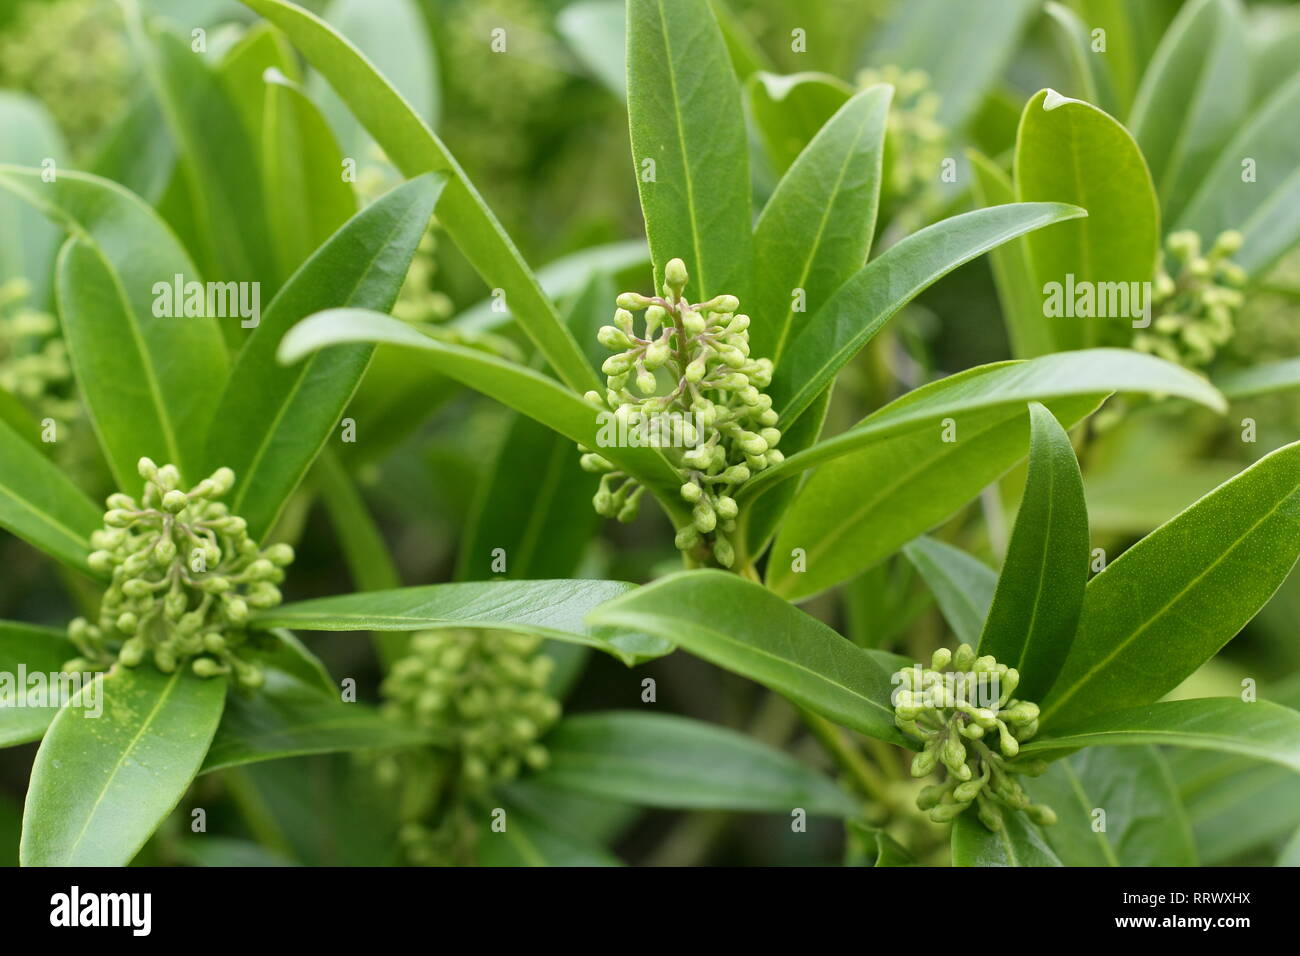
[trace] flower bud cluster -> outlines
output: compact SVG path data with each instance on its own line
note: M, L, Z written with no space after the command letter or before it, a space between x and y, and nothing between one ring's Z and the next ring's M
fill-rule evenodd
M916 802L936 822L949 822L974 804L979 818L990 831L1003 827L1002 808L1024 811L1036 824L1051 825L1057 817L1046 805L1033 804L1015 777L1021 774L1036 776L1048 769L1045 761L1019 758L1020 745L1037 732L1039 709L1036 704L1011 698L1020 678L1018 672L988 656L978 657L969 644L962 644L955 653L943 648L934 653L930 669L915 665L893 675L898 688L894 695L895 722L901 730L924 745L912 760L911 775L924 778L941 766L946 770L944 783L924 787Z
M436 630L413 635L409 654L396 662L382 687L389 712L446 738L458 754L460 777L468 787L478 789L516 777L523 768L540 769L548 762L547 750L538 740L560 716L560 704L544 690L554 662L538 652L542 640L534 635L474 630Z
M103 529L93 532L88 563L94 571L112 576L102 600L96 625L78 617L69 625L69 636L84 657L64 666L70 671L107 667L113 660L109 645L121 641L115 660L132 668L148 659L165 674L187 664L201 678L229 674L247 689L260 686L264 678L258 666L239 655L247 640L247 625L253 609L275 607L281 600L280 583L295 554L287 543L262 548L249 536L245 521L216 500L230 491L236 476L224 467L184 492L178 468L141 458L138 469L146 484L140 502L122 493L108 497Z
M904 70L892 64L879 69L870 68L860 71L857 77L858 87L864 88L881 83L888 83L894 87L893 99L886 122L888 191L897 201L906 202L915 199L936 183L946 151L947 129L936 120L942 99L931 87L930 74L918 69Z
M651 423L674 415L683 421L684 441L662 448L681 478L680 497L692 506L692 522L677 530L677 548L711 555L718 564L728 568L734 562L734 548L728 537L735 529L738 509L733 493L755 473L782 461L778 415L764 390L771 382L774 367L768 358L750 358L749 316L738 312L739 300L733 295L719 295L705 302L691 303L682 296L689 277L683 260L673 259L666 264L663 296L648 297L629 292L619 295L613 325L601 327L597 340L613 353L601 366L608 379L605 394L587 392L589 402L633 425ZM643 488L597 452L581 447L583 469L603 475L593 502L598 513L624 521L635 519ZM639 333L633 312L643 312Z
M59 334L58 323L53 315L30 308L24 304L30 293L30 284L22 278L13 278L0 285L0 388L12 394L39 415L65 421L78 415L80 406L71 396L72 373L65 345Z
M1172 276L1162 265L1156 277L1153 295L1154 320L1150 328L1136 331L1133 341L1134 348L1189 367L1201 367L1209 364L1234 335L1235 316L1245 301L1241 289L1248 281L1245 272L1229 258L1242 247L1242 233L1232 230L1221 233L1207 253L1202 254L1200 235L1193 231L1187 230L1169 234L1165 248L1177 265Z

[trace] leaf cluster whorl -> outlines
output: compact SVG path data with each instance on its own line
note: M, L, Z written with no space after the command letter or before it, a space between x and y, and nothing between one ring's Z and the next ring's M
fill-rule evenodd
M1025 812L1036 824L1051 825L1057 818L1048 806L1032 803L1015 776L1023 774L1035 776L1047 770L1045 761L1019 758L1020 745L1037 732L1039 709L1036 704L1011 698L1020 678L1018 672L989 656L977 657L970 645L962 643L955 653L942 648L935 652L929 669L917 665L900 670L892 678L898 687L894 695L895 723L901 730L924 745L912 760L911 771L914 777L925 777L942 765L947 772L944 783L923 788L916 802L936 822L949 822L975 804L980 821L992 831L1003 827L1002 808Z
M69 625L69 636L84 657L65 664L65 670L103 669L113 662L113 646L121 640L115 660L131 668L149 659L166 674L187 663L202 678L232 673L242 687L259 687L264 678L258 666L240 656L252 610L278 605L285 567L295 558L291 546L279 543L264 549L249 536L245 521L217 500L231 489L236 478L230 468L221 468L186 491L180 489L181 475L174 465L159 466L143 457L138 467L145 484L140 502L120 492L109 496L103 527L92 534L88 563L94 571L112 576L101 602L97 625L78 617Z
M630 428L649 436L647 443L660 448L681 477L680 495L692 508L692 521L677 530L676 545L682 551L705 550L721 566L730 567L736 554L728 536L735 530L738 507L733 493L755 473L782 461L778 415L764 390L771 382L773 367L770 359L750 357L749 316L738 312L738 298L725 294L694 304L682 297L689 277L682 259L667 262L662 296L648 297L629 292L619 295L613 325L601 327L597 340L613 353L601 366L608 379L606 393L587 392L586 399ZM603 475L593 503L599 514L628 522L635 518L644 488L597 451L581 447L583 469ZM636 330L634 312L643 312L640 334Z

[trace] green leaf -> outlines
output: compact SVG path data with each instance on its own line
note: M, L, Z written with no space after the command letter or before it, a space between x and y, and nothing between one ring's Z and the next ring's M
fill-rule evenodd
M1040 700L1053 683L1070 650L1083 602L1088 571L1089 533L1082 478L1069 436L1047 409L1035 401L1029 405L1032 432L1027 482L993 601L978 644L978 651L1017 669L1021 677L1017 690L1023 699Z
M628 109L633 158L647 234L655 267L655 291L662 289L664 265L673 257L683 258L690 274L689 295L698 302L726 292L746 299L752 279L753 255L747 142L738 84L721 32L706 0L639 0L628 7ZM653 179L649 174L645 161L653 160Z
M478 811L482 818L477 845L478 864L491 867L551 867L601 867L622 865L620 861L606 850L583 838L554 825L553 821L539 817L518 807L508 805L500 808L504 811L504 829L499 831L491 825L496 808L481 807Z
M627 662L661 656L673 649L670 642L633 634L603 632L586 626L583 618L593 607L634 587L621 582L590 580L546 580L471 582L432 585L336 596L286 604L255 615L253 626L261 628L286 627L299 630L324 631L409 631L449 628L478 628L521 632L593 647L620 656Z
M877 852L874 867L903 867L919 865L913 854L882 830L876 830L874 834Z
M1200 698L1166 701L1098 713L1062 727L1054 720L1049 736L1040 736L1022 746L1022 753L1040 753L1090 746L1136 746L1153 744L1221 751L1279 764L1300 773L1300 711L1264 700L1247 702L1234 698Z
M49 676L60 672L63 664L77 656L77 652L63 631L15 622L0 621L0 748L40 739L58 711L57 703L51 706L49 691ZM21 678L19 668L24 668L25 675L41 675L37 685Z
M71 482L62 469L20 436L4 421L0 419L0 456L6 464L0 472L0 526L65 564L93 576L87 562L90 534L102 526L102 511Z
M660 637L719 666L756 681L839 724L889 742L904 743L894 724L889 675L862 649L754 582L720 571L700 570L676 573L612 599L587 615L590 624L622 627Z
M919 572L934 596L945 619L959 642L977 646L997 583L997 575L988 565L954 546L933 538L922 536L907 544L902 550Z
M259 539L265 534L337 424L369 361L371 347L359 345L311 356L307 361L287 368L277 362L276 351L285 332L307 314L338 303L386 310L393 305L445 181L442 176L428 175L401 185L354 216L298 270L275 298L239 354L221 398L208 444L208 471L221 466L233 468L237 478L229 507L248 521L250 534Z
M1088 749L1054 763L1042 777L1024 781L1034 800L1053 807L1059 822L1043 831L1048 843L1067 866L1196 866L1196 849L1188 816L1163 757L1155 747L1137 747L1129 749ZM1097 829L1097 809L1105 812L1104 829Z
M625 4L620 0L579 0L564 7L556 18L556 28L585 68L602 84L621 100L627 100L626 29Z
M302 263L356 212L356 199L351 186L342 179L341 153L321 113L296 84L277 71L267 75L265 84L262 137L262 165L266 182L269 224L277 269L277 286L287 280Z
M137 461L142 456L176 464L188 479L198 473L202 437L225 379L227 359L220 332L212 317L154 315L155 297L180 274L188 281L198 277L184 249L152 209L117 185L97 177L63 170L54 183L42 183L40 171L0 166L0 185L31 203L73 234L61 253L59 271L59 312L77 383L118 487L129 490L139 484Z
M314 351L343 343L378 342L424 349L437 370L535 419L577 443L596 449L623 469L666 494L665 502L677 502L680 479L656 448L613 447L599 438L602 428L597 409L553 379L534 370L493 356L486 352L440 341L388 316L360 309L329 309L312 316L295 326L280 343L279 360L289 364Z
M52 272L59 236L58 231L36 208L17 197L0 193L0 285L12 278L23 278L30 284L30 302L39 309L48 305ZM53 159L61 173L66 157L66 147L55 123L41 103L28 95L10 90L0 90L0 163L37 168L47 159Z
M674 809L721 809L788 814L797 807L813 815L850 816L857 812L856 802L825 777L782 752L731 730L680 716L614 711L566 717L545 739L551 762L533 780L544 786L563 788L636 805Z
M892 90L879 84L850 98L819 132L777 186L755 225L756 295L752 311L759 318L750 327L751 354L770 358L779 365L787 340L797 334L794 290L802 290L802 307L815 310L867 261L875 229L886 121Z
M1254 111L1208 169L1197 191L1175 223L1178 229L1194 229L1209 241L1223 230L1238 229L1246 239L1232 259L1253 278L1259 278L1300 240L1300 171L1296 167L1294 130L1300 122L1300 75L1295 75ZM1249 178L1244 162L1251 160Z
M1160 213L1151 178L1137 144L1121 124L1093 105L1062 96L1052 90L1042 90L1028 101L1021 118L1016 147L1014 181L1018 200L1068 202L1087 209L1087 218L1032 235L1027 239L1036 288L1048 295L1050 282L1060 289L1070 281L1108 284L1150 281L1154 275L1160 249ZM1064 302L1061 316L1045 317L1058 348L1077 348L1128 340L1132 316L1099 318L1071 317ZM1051 300L1045 298L1041 306L1046 310Z
M1148 0L1135 4L1125 0L1068 0L1090 31L1104 30L1106 45L1105 54L1091 54L1099 63L1101 71L1109 77L1109 85L1114 89L1118 111L1108 111L1117 116L1127 116L1140 81L1169 23L1182 4L1182 0Z
M1009 240L1043 226L1084 215L1083 210L1058 203L1026 203L978 210L946 219L905 238L853 275L807 320L801 332L791 340L769 390L783 421L792 423L810 406L818 394L830 385L841 368L907 303L950 271Z
M1224 142L1233 133L1247 109L1250 93L1249 59L1242 13L1237 0L1190 0L1169 27L1143 77L1128 124L1147 161L1168 221L1176 221Z
M1092 49L1092 39L1088 25L1070 8L1059 3L1049 2L1044 5L1044 11L1051 19L1055 27L1073 86L1072 93L1081 99L1095 104L1109 113L1118 113L1116 100L1105 64L1107 57L1097 55Z
M106 134L86 171L117 183L140 197L151 206L156 206L162 199L176 169L176 152L158 104L148 90L139 93L127 112Z
M1045 839L1042 831L1021 812L1003 811L1004 827L996 832L987 829L973 812L965 812L959 815L953 825L951 839L953 865L963 867L1057 867L1063 865Z
M1030 259L1027 239L1019 237L989 252L989 262L994 278L1004 322L1007 328L1014 358L1030 358L1053 352L1052 330L1043 313L1043 298ZM979 205L986 208L1015 202L1015 191L1010 179L993 161L977 151L967 150L972 176L972 190Z
M77 705L88 689L59 711L36 754L27 796L20 856L24 866L125 866L168 814L175 808L200 766L222 715L227 685L223 679L202 679L183 668L167 676L146 665L132 669L117 666L94 681L103 703L103 715L95 719Z
M1236 400L1300 388L1300 357L1256 365L1245 369L1215 376L1214 383L1229 400Z
M1171 690L1228 642L1262 607L1282 583L1300 555L1300 443L1293 443L1268 455L1135 544L1088 583L1077 636L1056 684L1042 702L1043 727L1071 724L1109 710L1149 703Z
M1015 463L1028 449L1025 401L1042 401L1068 426L1086 416L1110 391L1140 391L1188 398L1221 410L1222 396L1201 378L1177 366L1132 351L1103 349L1051 355L1032 360L984 366L923 386L864 419L860 424L752 477L737 497L743 514L756 497L807 468L828 462L806 482L777 537L767 584L789 598L812 594L854 575L942 521ZM794 572L786 559L794 548L804 548L808 566L803 573ZM956 441L943 441L945 419L952 419Z
M1300 828L1298 828L1279 854L1278 859L1275 865L1281 867L1300 867Z
M892 65L925 71L940 100L937 120L955 132L962 132L1012 58L1021 35L1038 7L1036 0L968 0L956 5L947 0L912 0L898 7L888 23L874 33L866 58L872 66ZM969 42L971 37L980 37L977 43Z
M750 76L745 85L746 99L769 160L777 175L784 175L808 144L854 93L854 88L844 81L825 73L805 72L783 75L761 71Z
M205 773L240 765L295 756L343 751L424 746L430 745L430 736L412 727L394 723L363 703L347 703L287 674L268 670L266 684L251 696L232 695L200 772Z
M398 91L393 88L347 40L313 14L284 0L246 0L247 5L279 26L339 94L401 172L410 178L429 171L446 171L449 180L437 208L439 222L490 287L502 289L512 313L566 385L581 392L601 386L598 379L514 245L452 155Z

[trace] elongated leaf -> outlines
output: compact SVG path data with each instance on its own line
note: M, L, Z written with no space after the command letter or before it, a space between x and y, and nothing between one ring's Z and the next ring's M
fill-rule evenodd
M887 114L892 90L880 84L851 98L826 124L779 183L755 225L756 301L750 335L752 355L771 358L778 366L787 340L798 333L802 316L795 309L816 311L844 281L865 264L874 235Z
M1090 748L1053 764L1045 775L1025 782L1034 800L1051 806L1059 817L1056 824L1043 830L1048 843L1067 866L1195 866L1196 849L1188 816L1163 757L1154 746L1117 749Z
M1119 556L1089 582L1077 636L1056 684L1042 702L1044 726L1062 726L1114 709L1149 703L1171 690L1229 641L1262 607L1282 583L1300 555L1300 442L1273 452L1178 515Z
M1186 4L1165 35L1142 79L1128 124L1149 165L1167 219L1175 222L1224 142L1236 128L1247 109L1250 92L1249 62L1242 12L1237 0L1193 0Z
M671 641L695 655L755 681L844 726L892 743L904 742L893 721L889 676L865 651L757 584L717 570L679 572L615 598L587 615L590 624L629 628Z
M157 205L163 197L175 169L176 152L157 102L148 90L139 93L129 109L106 134L86 171L117 183L140 197L151 206Z
M438 220L490 287L503 289L509 309L563 381L580 392L600 386L599 381L505 231L447 149L398 91L393 88L348 41L311 13L283 0L247 0L247 5L279 26L327 80L402 173L410 178L429 171L447 172L449 182L437 208Z
M1057 203L1025 203L973 211L944 220L902 240L852 276L807 321L802 331L791 342L769 390L783 421L792 422L808 408L819 393L829 386L840 369L910 300L950 271L1007 241L1040 227L1084 215L1078 208Z
M1027 401L1041 401L1068 426L1087 415L1109 391L1150 390L1157 394L1178 394L1216 409L1224 407L1222 397L1204 380L1176 366L1127 350L1089 350L1045 356L1022 363L1003 363L979 367L916 389L843 433L754 476L738 494L743 511L754 498L807 468L828 461L804 486L777 539L767 583L784 595L797 597L815 593L856 574L946 518L1017 461L1027 448L1025 429ZM793 548L805 549L806 571L796 573L787 560ZM955 441L943 441L946 419L953 423Z
M282 32L267 22L259 22L251 26L221 58L217 70L221 82L241 117L248 139L255 147L261 140L267 103L267 86L271 76L277 75L290 85L300 83L302 79L298 58ZM268 202L275 199L268 189Z
M480 826L477 847L478 863L484 866L533 867L592 867L621 866L621 862L606 850L587 839L556 826L554 822L516 806L480 808L484 823ZM504 829L494 828L492 814L499 809L504 811Z
M855 93L851 85L827 73L805 72L783 75L760 71L750 77L745 85L746 98L769 161L777 174L784 174L825 124Z
M1182 0L1149 0L1136 4L1123 0L1068 0L1069 5L1089 28L1091 40L1093 31L1102 30L1105 41L1105 51L1090 54L1099 61L1100 69L1109 79L1109 85L1114 89L1118 111L1107 110L1117 116L1127 116L1140 82L1168 25L1182 4Z
M1160 245L1160 213L1151 178L1137 144L1121 124L1091 104L1062 96L1053 90L1042 90L1029 100L1022 115L1015 154L1014 181L1018 200L1068 202L1087 209L1087 218L1031 235L1027 240L1037 288L1044 294L1043 309L1051 305L1050 290L1058 290L1061 307L1057 315L1046 317L1058 348L1075 348L1128 342L1132 322L1140 313L1130 297L1127 310L1122 299L1104 292L1109 289L1132 291L1135 287L1115 283L1149 282L1154 276ZM1125 312L1119 316L1078 317L1067 298L1072 275L1075 286L1080 282L1094 283L1094 312Z
M1069 652L1082 606L1088 571L1089 533L1082 478L1070 439L1062 427L1040 403L1029 403L1032 432L1027 483L990 610L977 649L1018 670L1021 679L1017 689L1024 699L1039 700L1052 685Z
M588 71L611 92L620 99L627 100L626 29L625 4L620 0L579 0L564 7L556 18L556 28Z
M285 332L306 314L337 304L386 309L395 301L411 259L427 225L445 180L432 174L406 183L358 213L306 262L271 303L237 359L221 399L208 444L208 468L232 467L238 479L229 505L246 519L253 537L264 535L334 428L368 363L371 348L363 344L311 356L308 360L288 368L276 362L276 351Z
M977 646L997 583L997 574L984 563L961 550L937 539L921 536L903 548L904 553L921 574L934 596L945 619L960 642Z
M1052 329L1044 315L1042 294L1029 255L1028 239L1019 237L989 252L989 259L1014 358L1031 358L1054 351ZM1009 177L984 154L969 150L967 154L972 174L972 190L980 206L989 207L1015 202L1015 191Z
M831 781L778 750L728 729L677 716L614 711L566 717L545 739L551 759L546 770L532 779L541 785L568 789L636 805L680 809L724 809L787 814L799 807L813 815L850 816L858 811L855 802Z
M433 585L337 596L287 604L255 616L253 625L260 628L288 627L300 630L345 631L409 631L446 628L475 628L517 631L593 647L616 655L628 662L658 657L672 650L671 642L637 634L617 633L587 627L583 622L588 610L634 587L621 582L590 580L546 580L474 582Z
M201 773L257 762L311 754L396 747L427 746L432 742L427 734L381 717L377 712L363 703L346 703L279 671L270 671L262 688L249 699L233 694L202 766Z
M640 198L655 269L655 290L662 288L664 265L675 256L684 259L691 278L687 293L695 302L725 293L746 297L752 278L753 256L747 143L738 85L720 30L706 0L641 0L630 5L627 30L630 133ZM648 175L645 160L653 161L653 173Z
M1300 357L1253 366L1249 368L1215 377L1214 383L1228 399L1235 400L1300 388Z
M15 196L0 194L0 285L12 278L22 278L30 284L30 302L38 309L49 304L51 278L59 237L58 230L34 207ZM40 167L46 160L53 160L60 173L66 158L66 148L56 125L39 101L24 94L4 89L0 94L0 163L28 167Z
M266 180L269 226L272 234L278 284L283 283L307 258L356 212L356 199L350 185L341 177L341 153L320 112L295 84L278 71L267 76L265 84L262 137L262 166Z
M1051 19L1056 28L1060 47L1063 53L1073 85L1068 94L1095 104L1114 116L1118 112L1116 100L1111 85L1111 78L1104 65L1105 58L1092 51L1092 38L1087 24L1070 8L1059 3L1049 2L1044 5L1044 11Z
M166 225L138 198L105 179L64 170L53 183L42 183L39 171L0 166L0 185L33 204L75 236L64 248L59 278L59 311L78 386L115 479L122 489L138 485L137 461L142 455L178 465L187 479L198 472L202 438L226 374L227 358L216 322L209 317L155 315L155 300L165 285L171 290L176 274L197 281L197 271Z
M1063 865L1046 841L1041 830L1021 812L1005 811L1003 815L1004 827L996 832L987 829L973 812L965 812L959 815L953 825L951 840L953 865L965 867L1057 867Z
M307 318L288 333L280 344L279 360L289 364L314 351L342 343L379 342L423 349L439 371L531 417L580 444L596 449L633 475L662 490L672 489L666 500L672 501L679 478L655 448L613 447L599 438L602 428L597 409L553 379L531 369L501 359L485 352L442 342L388 316L357 309L330 309Z
M1021 747L1023 752L1045 752L1085 746L1135 746L1156 744L1221 751L1279 764L1300 773L1300 712L1268 701L1245 702L1234 698L1200 698L1185 700L1166 701L1099 713L1064 726L1055 721L1050 736L1038 737Z
M89 535L102 526L102 512L53 462L21 437L4 421L0 419L0 456L6 464L0 472L0 526L65 564L91 575L87 561L90 550Z
M51 698L49 677L60 672L62 664L77 656L76 649L62 631L9 621L0 621L0 748L40 739L52 721L62 700L58 697ZM39 675L34 682L25 679L31 675Z
M20 857L25 866L119 866L127 864L180 799L199 768L221 718L226 694L225 680L197 678L186 667L166 676L147 664L134 669L116 667L95 681L103 703L103 715L95 719L82 712L75 697L55 718L36 755L26 801Z
M1261 276L1300 240L1300 171L1297 167L1295 139L1291 132L1300 122L1300 75L1295 75L1275 91L1248 119L1208 169L1198 190L1176 222L1177 229L1196 229L1208 242L1223 230L1238 229L1246 239L1233 258L1253 279Z

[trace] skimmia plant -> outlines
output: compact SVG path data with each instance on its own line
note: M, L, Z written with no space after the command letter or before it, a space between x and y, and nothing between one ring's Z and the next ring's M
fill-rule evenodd
M407 0L332 3L324 19L286 0L251 0L239 39L208 50L202 27L126 9L123 31L140 66L140 95L93 158L67 169L60 134L33 99L3 99L2 214L31 240L0 251L0 526L59 566L67 613L0 623L0 745L36 743L17 854L29 866L228 859L197 823L209 800L233 804L243 859L392 864L618 864L610 845L641 808L776 813L802 835L809 815L843 822L846 863L991 865L1193 864L1227 857L1194 822L1199 791L1262 773L1281 828L1235 850L1253 851L1299 826L1300 696L1267 678L1199 696L1219 653L1283 587L1300 553L1300 443L1285 435L1120 537L1091 486L1136 418L1235 432L1238 401L1300 386L1296 360L1232 351L1242 313L1300 238L1294 191L1297 78L1278 51L1246 70L1245 14L1233 0L1189 0L1169 23L1104 4L916 0L873 28L865 60L842 56L787 74L724 3L701 0L588 0L565 7L556 33L626 106L631 160L647 240L583 249L535 273L446 141L422 14ZM1013 358L930 375L923 318L987 261ZM432 417L468 411L467 444L485 404L510 410L468 508L430 502L452 459L411 453ZM675 652L759 699L748 732L664 711L652 662ZM453 512L461 547L450 576L419 560L404 577L368 506L389 485L404 523ZM322 761L340 859L303 849L289 818L303 782L290 758ZM1040 14L1064 52L1054 88L1009 102L1000 77ZM617 710L569 706L593 650L633 669L639 689ZM514 62L510 26L484 39L483 70ZM372 635L337 660L314 631ZM956 70L951 44L975 30L988 41ZM337 553L355 591L312 573ZM1123 43L1114 58L1092 59L1093 27ZM486 284L488 299L448 319L449 303ZM820 746L816 766L783 747L806 734ZM314 505L334 529L322 560ZM682 862L679 838L653 861ZM522 50L532 66L559 47Z

